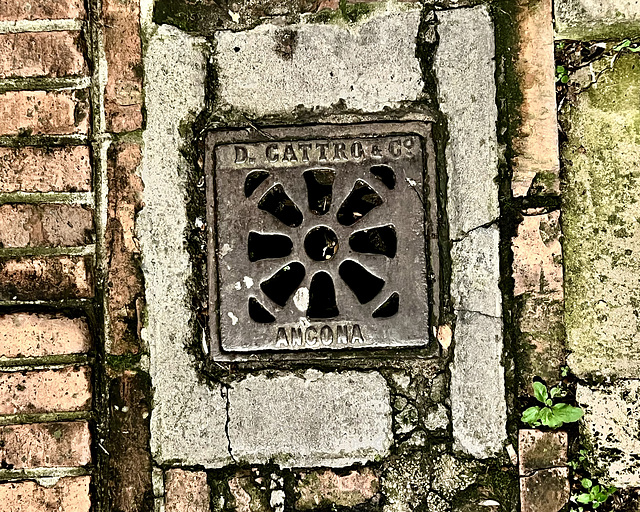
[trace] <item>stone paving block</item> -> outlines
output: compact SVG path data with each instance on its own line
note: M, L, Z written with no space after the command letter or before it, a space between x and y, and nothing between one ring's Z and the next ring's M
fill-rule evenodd
M583 426L582 432L592 450L589 459L592 464L606 475L606 479L601 479L602 483L624 488L640 486L640 412L637 405L640 400L640 380L621 380L592 388L578 384L576 399L585 412L581 422Z
M637 163L640 159L640 143L637 136L637 125L640 119L636 101L640 91L640 56L631 53L618 57L613 69L601 74L597 85L578 95L575 105L567 105L562 114L567 140L563 149L566 185L563 200L563 212L567 345L571 353L568 359L572 371L579 377L596 374L626 378L640 378L640 325L638 321L638 305L640 301L640 254L637 249L640 245L640 189L637 185ZM593 65L595 73L602 67L609 67L609 59ZM582 76L586 84L590 82L590 71L585 69Z
M501 317L502 313L501 291L498 287L500 278L499 257L499 246L500 236L498 226L493 226L475 230L460 241L452 244L451 256L452 260L451 292L456 310L472 311L495 317Z
M0 4L0 21L51 19L61 19L84 18L86 13L83 0L31 0L27 2L23 0L3 0Z
M502 333L502 319L490 317L477 313L459 312L454 338L455 342L453 362L450 367L451 373L450 395L454 442L454 448L479 458L485 458L501 453L506 436L506 406L504 376L502 361L503 338Z
M75 91L8 91L0 94L0 135L12 135L27 134L38 135L43 134L52 135L87 134L89 127L89 107L87 90L77 90Z
M140 37L140 0L104 0L102 7L102 18L104 22L104 48L107 65L107 81L105 89L105 111L107 130L117 133L136 130L142 128L142 45Z
M15 313L13 314L0 315L0 357L32 357L69 354L77 354L86 352L90 349L91 343L89 328L85 319L81 318L67 318L60 315L25 313Z
M156 461L220 468L231 461L225 429L227 403L219 385L206 386L196 372L193 358L184 347L190 343L192 330L191 299L187 284L192 272L185 241L187 222L185 181L189 171L189 164L181 153L183 141L180 135L180 127L204 108L206 55L204 40L191 37L172 27L161 26L149 41L145 63L145 98L147 113L147 128L144 132L144 150L141 174L144 185L144 207L139 214L136 227L143 257L142 266L145 278L148 322L141 335L150 349L150 373L154 390L154 406L151 418L151 448Z
M32 481L6 482L0 484L0 512L50 512L54 511L73 512L89 512L91 507L90 490L90 476L62 478L51 486L40 485Z
M218 100L221 105L228 105L254 116L290 112L299 106L308 107L329 107L342 101L346 108L373 112L419 98L423 87L422 73L416 54L416 39L420 18L420 10L391 11L383 12L350 29L334 24L316 24L292 25L285 28L267 24L245 32L217 32L215 62L218 70Z
M61 32L20 33L0 34L0 78L49 77L53 78L86 75L88 71L83 53L81 36L80 32L59 31Z
M563 280L560 211L555 211L541 215L525 215L517 230L517 236L512 240L513 262L514 297L525 293L543 294L559 299L563 298Z
M0 300L58 300L93 297L92 260L88 257L61 256L63 257L35 258L25 258L0 260Z
M0 148L0 193L8 193L17 191L28 192L85 192L91 190L91 165L89 148L85 146L73 146L69 147L50 147L44 148L32 147L14 148L4 147Z
M5 468L21 469L26 468L57 467L70 467L85 466L91 462L91 437L87 421L44 423L15 425L0 427L0 458L3 462Z
M567 465L567 461L568 436L567 432L546 432L538 430L528 429L519 430L518 442L519 460L519 472L521 476L525 476L534 471Z
M0 415L54 412L62 412L85 411L91 409L91 373L88 367L66 368L56 370L40 370L20 372L0 372Z
M485 6L437 11L439 43L434 62L434 69L438 84L438 95L441 110L446 117L448 125L449 139L445 152L448 180L448 214L451 238L457 240L473 229L494 221L499 215L498 193L496 179L498 172L496 123L497 117L494 56L495 52L493 23Z
M640 3L634 0L565 0L554 3L555 29L558 37L565 39L590 40L607 39L620 40L640 36Z
M366 502L375 496L379 488L379 479L372 469L365 467L360 469L355 469L344 475L339 475L330 470L319 470L301 474L300 479L296 485L296 492L300 494L296 502L296 508L300 510L311 510L319 507L328 506L352 507Z
M568 475L568 468L553 468L535 472L532 476L520 478L521 500L521 512L557 512L565 506L571 496Z
M556 104L554 39L553 28L553 0L518 0L517 5L517 30L519 42L519 51L515 52L515 67L519 76L519 85L522 98L519 104L521 123L512 143L514 152L513 165L512 188L514 196L560 194L558 132Z
M165 512L210 512L209 504L210 500L209 493L209 486L207 482L207 474L202 471L187 471L179 469L170 469L165 474Z
M93 241L92 233L93 229L93 211L83 206L63 205L39 205L17 204L15 205L0 205L0 247L64 247L85 245Z
M236 460L258 464L272 462L284 467L343 466L365 462L387 454L392 441L390 396L385 380L380 374L371 372L324 373L309 369L301 378L293 375L280 377L252 376L234 384L229 390L229 423L228 428L231 450Z

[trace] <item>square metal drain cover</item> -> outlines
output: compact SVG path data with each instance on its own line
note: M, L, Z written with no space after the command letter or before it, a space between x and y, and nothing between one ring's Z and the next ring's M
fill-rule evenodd
M272 128L250 133L245 130L213 131L208 135L206 155L210 306L213 359L223 360L249 360L267 357L308 358L310 351L322 351L324 356L335 357L346 351L398 347L426 347L430 339L430 321L437 306L437 248L434 158L429 124L414 122Z

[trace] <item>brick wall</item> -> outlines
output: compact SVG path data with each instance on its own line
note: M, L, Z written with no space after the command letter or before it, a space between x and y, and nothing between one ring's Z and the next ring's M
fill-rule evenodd
M80 0L7 0L0 3L0 454L0 511L90 510L92 499L111 504L113 510L138 510L150 485L148 438L124 435L144 427L148 412L145 395L138 390L148 385L136 370L140 352L138 324L142 308L142 289L137 268L137 252L132 223L140 202L141 185L135 174L140 157L139 131L142 126L142 72L138 1L84 2ZM100 479L107 469L114 483L110 487ZM103 18L104 31L88 20Z
M2 468L0 472L0 511L73 510L81 512L90 510L90 486L95 464L91 448L93 371L95 356L92 300L94 296L96 239L90 141L90 73L84 20L87 14L81 2L45 1L26 2L9 0L0 5L0 211L0 437Z

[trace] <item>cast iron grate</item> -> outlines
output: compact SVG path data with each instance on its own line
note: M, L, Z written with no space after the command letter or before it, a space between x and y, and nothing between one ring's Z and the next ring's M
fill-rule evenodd
M244 132L215 132L209 137L208 170L208 197L211 246L217 249L210 254L210 289L216 314L212 323L214 335L213 351L219 358L251 358L251 354L275 352L296 353L306 350L325 350L412 346L425 346L429 342L435 278L435 210L432 197L433 177L429 171L430 141L427 126L415 123L406 132L397 125L368 125L272 129L273 140L259 134L252 138Z

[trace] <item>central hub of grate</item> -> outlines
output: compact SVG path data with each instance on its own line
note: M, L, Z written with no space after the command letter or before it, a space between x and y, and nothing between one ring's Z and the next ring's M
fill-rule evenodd
M210 231L209 277L213 358L243 360L268 352L301 356L303 351L327 351L428 345L437 279L437 239L435 231L435 183L429 126L419 123L393 123L268 129L252 136L245 131L218 131L210 133L207 146L208 211Z

